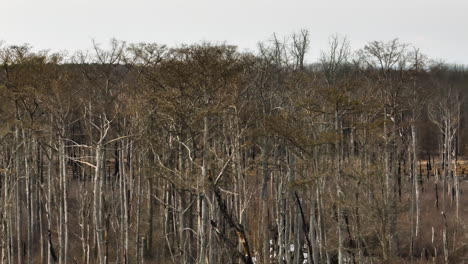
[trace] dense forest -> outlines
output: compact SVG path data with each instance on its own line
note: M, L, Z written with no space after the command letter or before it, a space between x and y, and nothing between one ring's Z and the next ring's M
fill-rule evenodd
M398 40L370 42L359 50L352 51L346 38L335 35L316 63L306 63L307 51L312 47L308 31L303 30L283 38L273 35L271 40L260 43L256 52L241 52L235 46L204 43L175 47L153 44L130 44L115 40L104 46L94 42L90 51L68 54L34 50L28 45L1 45L0 53L0 263L162 263L266 263L461 263L468 255L468 241L466 196L468 163L464 155L468 149L467 113L468 70L460 66L433 61L415 48Z

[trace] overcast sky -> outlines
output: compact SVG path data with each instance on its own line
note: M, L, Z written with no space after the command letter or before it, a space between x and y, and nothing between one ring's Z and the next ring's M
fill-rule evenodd
M0 16L0 39L9 44L30 43L36 50L43 49L76 51L90 48L92 38L101 43L107 43L112 37L129 42L153 42L170 45L189 44L204 41L215 43L225 42L238 46L240 50L256 50L258 42L270 39L272 34L287 35L302 28L309 29L311 34L311 42L309 62L316 60L321 50L326 49L329 36L336 33L346 35L350 41L353 50L361 48L369 41L378 40L386 41L397 37L403 42L413 44L430 57L436 59L442 59L447 62L468 64L468 0L340 0L281 0L166 0L0 0L2 8Z

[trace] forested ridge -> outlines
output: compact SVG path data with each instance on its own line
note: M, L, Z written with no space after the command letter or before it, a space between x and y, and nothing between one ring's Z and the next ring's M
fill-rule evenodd
M466 121L467 113L468 72L464 67L433 61L413 47L398 40L370 42L359 50L352 51L346 38L332 35L329 47L316 63L306 63L307 51L312 48L308 31L304 30L282 39L274 35L271 40L261 43L256 53L239 51L235 46L205 43L175 47L153 44L130 44L113 39L108 46L93 43L93 50L71 54L35 51L28 45L1 45L0 51L0 263L246 263L461 263L468 258L468 244L466 195L468 162L465 156L468 140Z

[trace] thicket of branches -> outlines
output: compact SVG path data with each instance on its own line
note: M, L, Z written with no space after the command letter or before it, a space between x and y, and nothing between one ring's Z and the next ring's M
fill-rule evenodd
M259 54L241 53L233 46L203 44L173 48L154 44L127 44L113 39L107 49L95 44L92 51L71 56L34 51L28 46L3 46L0 50L0 213L1 263L341 263L393 263L417 260L447 263L456 259L466 247L465 209L463 205L463 155L467 141L465 123L467 113L464 94L468 87L468 72L462 68L432 62L417 50L396 40L371 42L357 52L352 52L346 39L335 35L318 63L307 65L304 60L309 44L309 32L303 31L282 40L277 37L259 45Z

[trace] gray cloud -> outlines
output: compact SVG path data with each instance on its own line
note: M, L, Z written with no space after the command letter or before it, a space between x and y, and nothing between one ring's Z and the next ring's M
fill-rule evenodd
M10 44L31 43L36 49L71 50L86 49L90 47L92 37L103 43L112 37L132 42L155 42L172 45L204 41L219 42L226 41L230 44L238 45L241 50L245 49L254 50L258 42L269 39L273 32L283 36L303 28L309 29L311 33L311 45L309 61L316 60L321 50L326 48L329 36L336 33L348 36L353 49L361 48L366 42L374 40L389 40L396 37L419 48L431 58L443 59L449 62L468 64L468 21L464 14L468 9L468 1L456 0L437 1L433 0L405 0L383 1L376 0L324 1L312 1L292 0L288 1L244 0L231 1L211 0L170 1L76 0L15 0L4 3L0 23L2 27L0 38Z

